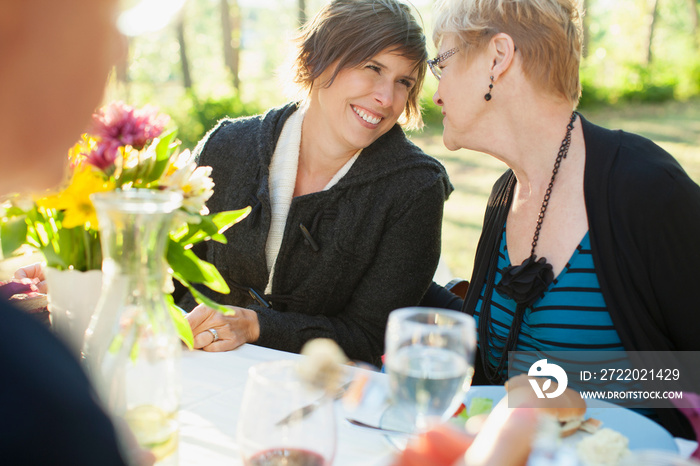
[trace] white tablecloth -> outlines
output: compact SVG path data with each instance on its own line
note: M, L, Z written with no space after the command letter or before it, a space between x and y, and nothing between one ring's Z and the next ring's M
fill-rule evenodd
M221 353L211 353L200 351L184 352L182 361L183 375L183 394L180 412L180 440L179 457L181 466L218 464L225 465L242 465L236 441L236 425L248 369L257 362L301 358L299 355L251 345L244 345L234 351ZM390 463L395 451L381 433L353 426L344 420L346 414L338 403L338 441L334 466L385 466ZM371 404L361 413L353 413L354 417L378 425L381 409L375 409L373 413ZM676 439L681 456L688 457L697 447L697 442ZM376 374L380 379L384 374Z
M180 424L180 440L179 457L181 466L218 464L225 465L242 465L236 441L236 427L243 392L249 367L259 362L302 357L295 354L245 344L236 350L222 353L209 353L201 351L184 352L182 361L183 393L179 416ZM334 466L349 466L353 465L386 466L390 461L394 451L381 433L353 426L344 420L342 408L338 405L338 441Z

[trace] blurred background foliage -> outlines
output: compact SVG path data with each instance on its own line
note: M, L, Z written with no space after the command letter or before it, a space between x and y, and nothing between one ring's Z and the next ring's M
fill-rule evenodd
M129 39L129 53L110 78L107 100L120 99L134 105L154 104L171 115L178 126L185 147L191 148L220 118L255 114L294 98L291 90L285 88L285 75L289 70L288 60L293 57L292 39L302 21L316 12L324 3L320 0L188 0L177 22L160 31ZM581 73L583 92L580 107L585 110L634 104L696 100L700 94L700 35L698 23L700 0L585 0L585 47ZM431 101L437 82L428 76L422 98L427 131L440 130L442 117ZM429 39L432 1L416 0L412 3L419 13ZM431 44L431 55L436 50Z
M187 0L179 20L156 32L129 39L129 54L111 75L106 100L120 99L132 105L154 104L173 117L185 148L194 148L199 139L222 118L256 114L294 98L293 90L286 87L289 62L294 56L292 40L302 22L319 10L326 0ZM624 128L652 139L676 157L693 179L700 181L700 37L698 22L700 0L580 0L584 7L584 53L581 70L583 92L579 109L591 121L610 128ZM492 186L505 167L496 159L469 150L447 151L442 143L442 114L431 101L438 82L428 74L421 98L426 126L422 131L409 133L409 137L421 148L444 164L456 189L445 205L442 241L443 258L448 270L442 276L470 277L475 249L481 230L484 209ZM433 0L411 0L425 27L432 56L436 51L431 41L431 12Z

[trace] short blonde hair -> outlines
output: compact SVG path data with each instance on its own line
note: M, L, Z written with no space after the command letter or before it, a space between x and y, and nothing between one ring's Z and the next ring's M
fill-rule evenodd
M304 91L309 92L313 83L332 63L338 63L330 79L323 85L330 86L339 72L343 69L358 66L388 48L414 62L417 73L415 85L410 89L401 122L410 128L419 128L422 124L419 98L426 71L427 50L426 39L421 27L411 13L409 6L396 0L333 0L314 16L302 29L297 40L297 55L293 66L294 74L293 81Z
M435 44L439 45L445 35L454 34L466 49L481 49L496 33L505 33L512 37L518 51L522 55L523 71L532 82L543 89L562 96L576 106L581 94L579 71L582 49L582 16L578 0L439 0L436 6L435 24L433 37Z

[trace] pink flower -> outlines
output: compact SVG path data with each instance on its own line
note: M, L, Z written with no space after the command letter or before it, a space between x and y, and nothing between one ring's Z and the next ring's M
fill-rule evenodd
M118 146L130 145L138 150L142 149L150 140L159 136L169 121L169 117L163 114L159 114L156 108L149 106L137 109L119 101L115 101L100 109L93 117L92 133L111 145Z
M119 146L114 142L110 140L104 140L97 144L95 148L90 151L90 153L86 154L86 162L103 171L112 166L119 153Z

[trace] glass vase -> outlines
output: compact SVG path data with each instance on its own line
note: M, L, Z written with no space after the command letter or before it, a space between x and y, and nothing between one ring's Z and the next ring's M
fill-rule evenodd
M177 415L181 390L180 371L181 343L170 316L165 296L169 279L165 254L173 212L182 204L181 194L142 189L93 194L92 198L98 216L103 258L103 283L101 296L86 332L82 356L99 394L122 433L123 450L127 456L139 449L133 443L134 436L140 448L148 450L155 455L157 465L177 465L178 432Z

